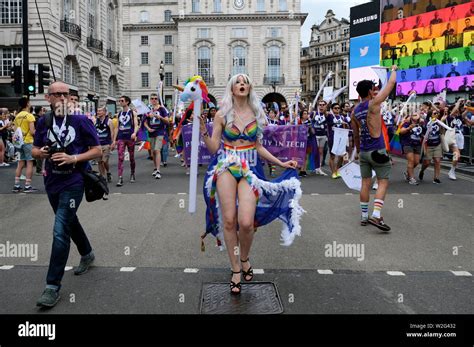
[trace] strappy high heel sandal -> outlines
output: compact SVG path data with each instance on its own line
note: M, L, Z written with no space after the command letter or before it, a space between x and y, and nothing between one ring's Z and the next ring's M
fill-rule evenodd
M245 272L242 268L242 273L244 280L248 282L252 280L254 275L253 272L253 268L251 267L246 271ZM245 261L241 259L241 262L244 263L245 263L249 262L249 258Z
M241 282L237 283L233 282L231 277L230 288L231 295L240 295L241 293ZM236 272L232 271L231 276L235 274L240 274L241 272L242 271ZM238 291L233 291L233 289L238 289Z

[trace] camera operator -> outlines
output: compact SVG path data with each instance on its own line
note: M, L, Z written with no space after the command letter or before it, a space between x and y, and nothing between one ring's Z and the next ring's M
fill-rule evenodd
M85 168L88 161L101 156L101 149L98 136L94 126L86 117L67 113L70 94L68 86L60 81L49 85L47 98L51 106L51 113L39 119L34 140L33 157L40 159L45 159L45 173L44 182L49 201L55 214L53 233L53 242L45 290L37 302L37 306L44 307L53 307L58 302L61 283L69 253L71 237L76 245L81 256L79 267L74 271L75 275L81 275L87 271L95 258L89 241L77 217L77 211L82 200L84 192L84 183L80 168ZM49 129L51 126L60 144ZM52 124L48 126L47 120L52 118Z

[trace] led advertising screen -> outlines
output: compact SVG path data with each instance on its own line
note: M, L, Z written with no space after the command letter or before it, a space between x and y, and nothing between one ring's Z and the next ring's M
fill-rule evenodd
M423 1L383 0L381 6L381 44L380 48L381 66L389 67L395 64L399 66L399 70L397 74L397 96L405 96L414 91L420 94L435 94L446 90L450 92L462 92L472 90L472 82L474 75L474 2L470 1L430 0Z

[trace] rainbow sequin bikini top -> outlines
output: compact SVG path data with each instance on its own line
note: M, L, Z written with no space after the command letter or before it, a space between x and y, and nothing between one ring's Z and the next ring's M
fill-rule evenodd
M258 128L258 124L256 119L246 125L242 133L239 128L232 122L232 126L226 126L224 130L224 137L229 141L245 140L246 141L254 142L257 140Z

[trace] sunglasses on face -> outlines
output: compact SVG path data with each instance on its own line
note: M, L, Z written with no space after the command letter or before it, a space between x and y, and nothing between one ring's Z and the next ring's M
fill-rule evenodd
M151 97L151 100L158 100L158 98L156 97Z
M60 97L62 96L66 97L69 96L69 92L57 92L53 93L49 93L50 96Z

